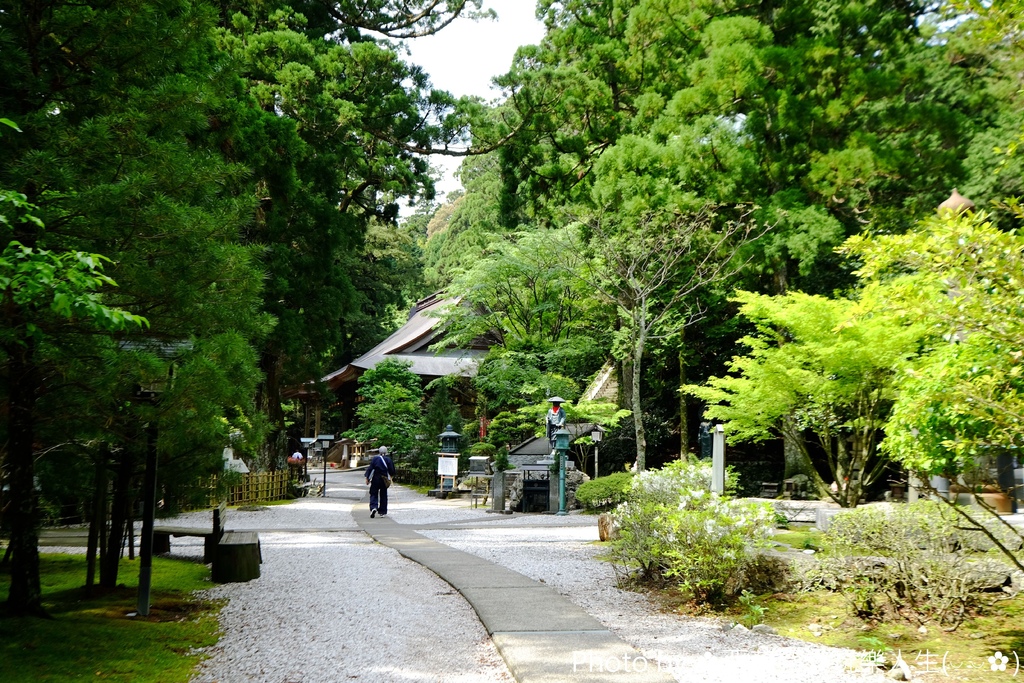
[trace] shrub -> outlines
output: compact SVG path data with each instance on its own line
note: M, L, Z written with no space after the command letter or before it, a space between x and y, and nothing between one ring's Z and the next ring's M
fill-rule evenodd
M497 453L498 449L492 444L485 442L476 442L469 449L470 456L481 456L493 459Z
M624 502L630 489L633 476L632 472L619 472L603 477L585 482L579 486L576 492L576 499L588 510L608 509Z
M728 499L711 492L711 463L676 461L662 469L643 472L634 477L627 501L616 509L614 515L620 527L620 535L613 547L613 557L619 565L643 580L660 582L671 581L690 594L697 603L719 602L726 596L727 588L741 590L742 569L750 560L750 548L765 543L773 527L774 513L770 505L747 503Z
M825 537L828 553L822 564L822 577L827 585L842 591L856 616L877 619L897 615L922 623L931 620L956 627L973 611L982 607L982 590L998 590L1002 579L1008 572L993 571L994 562L973 560L965 549L975 531L966 531L958 527L956 513L938 502L920 501L909 505L871 505L846 512L833 518Z

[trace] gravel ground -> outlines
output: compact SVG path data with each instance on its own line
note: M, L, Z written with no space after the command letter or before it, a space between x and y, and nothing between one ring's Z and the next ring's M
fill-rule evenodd
M616 589L615 575L609 564L596 558L603 550L591 543L598 538L595 525L564 528L500 528L420 531L423 535L496 563L548 584L580 606L624 640L643 652L644 656L671 671L678 681L689 683L732 681L805 683L863 681L867 676L847 669L856 662L856 656L850 651L824 647L787 638L748 633L724 632L718 620L681 617L663 613L644 595Z
M471 607L459 594L430 571L358 533L273 533L260 533L264 560L261 579L247 583L221 585L208 591L210 597L231 599L220 615L224 634L193 680L198 683L263 681L269 683L332 683L338 681L442 681L460 683L513 680Z

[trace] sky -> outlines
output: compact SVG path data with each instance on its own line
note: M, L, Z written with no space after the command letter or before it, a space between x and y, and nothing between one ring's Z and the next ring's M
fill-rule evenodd
M457 96L474 95L491 102L501 94L491 86L491 79L508 71L517 48L522 45L539 43L544 34L543 24L535 18L535 0L485 0L483 9L495 9L499 19L475 21L460 18L436 35L405 41L410 53L408 61L420 65L430 77L435 88L446 90ZM430 161L443 172L443 178L437 185L439 200L443 200L443 194L462 187L452 174L461 162L460 158L434 156Z

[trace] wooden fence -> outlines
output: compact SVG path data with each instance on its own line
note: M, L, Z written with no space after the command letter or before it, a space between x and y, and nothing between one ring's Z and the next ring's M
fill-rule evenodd
M232 506L252 504L292 498L293 496L289 471L284 470L275 472L253 473L243 474L241 483L230 488L226 497L228 505ZM216 507L219 503L217 494L216 477L209 481L209 507Z

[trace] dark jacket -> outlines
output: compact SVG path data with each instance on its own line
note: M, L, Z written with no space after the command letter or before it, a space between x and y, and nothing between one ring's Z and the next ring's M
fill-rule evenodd
M377 481L386 474L393 478L395 475L395 467L393 462L389 456L382 456L378 454L373 457L370 464L367 468L364 477L372 482Z

